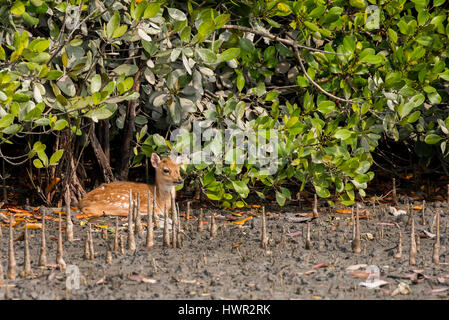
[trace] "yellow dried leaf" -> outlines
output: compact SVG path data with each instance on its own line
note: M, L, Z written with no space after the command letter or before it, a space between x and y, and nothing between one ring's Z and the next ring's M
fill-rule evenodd
M237 225L242 225L247 221L253 218L254 217L250 216L246 218L238 221L237 221L230 222Z
M107 229L108 227L108 225L100 225L96 224L93 226L99 228L103 229Z
M37 230L42 229L42 223L26 223L26 225L29 231L30 230ZM19 229L25 229L25 224L24 226Z

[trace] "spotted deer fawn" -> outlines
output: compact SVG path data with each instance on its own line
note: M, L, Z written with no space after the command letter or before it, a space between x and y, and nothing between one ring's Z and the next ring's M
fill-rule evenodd
M171 205L171 201L170 194L172 191L175 197L175 186L181 184L183 181L180 175L179 167L182 163L182 158L180 155L174 160L167 158L162 159L154 152L151 157L151 163L156 172L155 179L155 185L150 185L142 183L128 182L118 181L120 182L105 183L90 192L80 201L79 206L83 213L95 216L110 215L114 215L127 216L129 209L129 192L131 188L133 197L140 193L141 214L147 214L147 204L148 192L149 190L153 198L155 194L154 190L156 187L156 198L157 202L156 211L157 215L163 215L164 205L170 213Z

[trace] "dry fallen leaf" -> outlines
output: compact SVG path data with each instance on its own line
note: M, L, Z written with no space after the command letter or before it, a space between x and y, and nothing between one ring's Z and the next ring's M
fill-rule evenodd
M364 236L369 240L373 240L374 238L373 234L369 233L366 233Z
M313 269L305 272L303 273L306 275L312 274L317 272L317 271Z
M433 289L428 292L429 294L436 293L440 293L445 291L449 289L449 287L446 287L442 288L437 288Z
M158 280L149 278L143 277L142 278L142 282L147 283L153 284L158 282L156 281Z
M42 229L42 223L26 223L28 230L37 230ZM19 229L25 229L25 224L24 226Z
M246 218L238 221L232 221L231 223L242 226L245 222L253 218L254 217L250 216Z
M434 238L436 235L425 230L423 230L418 234L420 238Z
M242 243L243 242L239 242L234 244L233 243L232 248L238 248Z
M351 272L351 275L355 277L367 279L372 273L372 272L365 270L356 270Z
M350 209L337 209L335 210L337 213L344 214L351 214L352 212L352 210Z
M408 213L404 210L399 210L394 207L389 207L389 212L394 216L404 215Z
M329 267L327 266L329 265L322 263L315 265L312 267L314 269L325 268Z
M409 285L403 282L400 282L398 286L391 294L393 296L400 294L406 295L410 293L411 291Z
M388 282L380 279L376 279L372 281L370 281L360 282L359 285L362 286L372 289L379 288L384 285L388 284Z
M192 280L178 279L180 280L176 280L181 283L194 284L199 285L202 283L198 280Z
M301 235L301 231L297 231L297 232L290 233L286 233L286 236L293 237L295 237Z
M101 225L95 224L94 227L103 229L107 229L109 225Z
M152 284L157 282L157 280L153 279L147 278L140 274L138 274L134 273L130 275L129 278L131 280L139 282L150 283Z

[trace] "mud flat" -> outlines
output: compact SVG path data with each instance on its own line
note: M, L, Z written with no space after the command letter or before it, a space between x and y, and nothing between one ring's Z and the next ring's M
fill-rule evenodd
M422 210L414 209L415 232L418 236L416 265L409 265L410 235L411 228L408 214L396 216L389 213L389 205L362 205L360 212L360 253L354 253L351 246L353 230L351 214L333 209L321 210L319 219L312 219L309 208L300 212L297 207L267 207L267 248L261 248L261 208L257 207L237 218L237 221L253 216L241 224L229 221L227 212L204 208L204 220L208 221L211 214L216 214L217 232L214 238L210 238L209 223L205 224L203 232L197 232L197 209L193 210L193 218L187 222L182 218L183 229L188 225L182 236L183 244L181 248L162 247L162 229L155 229L154 248L145 248L146 235L135 235L137 248L136 252L126 251L127 217L120 218L120 233L125 239L125 254L112 252L112 264L106 264L107 242L113 247L115 218L105 218L99 225L108 225L108 240L103 240L101 227L93 227L95 260L85 260L84 253L87 225L74 218L74 242L64 241L64 257L68 270L59 270L56 265L58 222L47 221L47 268L38 268L41 239L41 230L29 230L32 276L27 279L19 275L24 265L24 242L20 237L23 232L20 225L15 227L14 244L18 275L15 280L4 281L0 291L0 299L234 299L449 299L449 238L447 230L449 222L449 208L445 202L426 203L425 215L426 225L422 224ZM436 210L440 210L440 234L439 265L432 263L436 226L433 221ZM0 245L1 261L6 275L8 248L8 228L3 225ZM399 229L402 234L402 258L395 258L398 248ZM307 223L310 224L310 249L306 249ZM367 288L366 283L375 287ZM181 205L181 213L186 211Z

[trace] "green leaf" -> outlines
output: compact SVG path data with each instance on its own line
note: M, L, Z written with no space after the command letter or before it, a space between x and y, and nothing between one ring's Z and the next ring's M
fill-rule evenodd
M351 137L352 132L350 130L342 128L343 129L339 129L335 132L334 137L341 140L345 140Z
M420 93L416 95L409 99L407 103L398 107L398 112L401 117L402 118L406 116L414 109L420 106L424 103L425 99L424 95Z
M354 52L356 48L356 40L354 36L345 36L343 40L343 44L344 48L347 52L354 53Z
M157 146L166 146L166 142L164 138L161 135L157 134L153 134L153 140Z
M63 154L64 150L63 149L59 149L61 150L57 150L50 158L50 162L49 160L50 165L56 165L57 163L61 158Z
M223 198L218 194L213 193L209 192L206 192L206 195L209 199L217 201L221 200Z
M281 28L281 25L275 21L271 19L267 18L264 19L271 25L269 26L271 26L275 28Z
M134 81L132 77L129 77L127 78L121 82L120 81L117 85L117 88L120 94L122 94L127 91L131 89L134 83Z
M210 19L206 19L199 25L198 30L198 34L200 37L201 41L204 41L204 38L206 35L214 30L214 24L212 20Z
M127 76L131 76L138 72L138 66L137 66L133 64L123 64L113 69L113 72L117 74L118 75L124 74Z
M13 123L14 119L15 118L13 114L7 114L1 118L0 121L0 128L4 128L7 127Z
M216 181L214 171L210 171L204 176L203 180L203 184L205 187L211 184L211 183Z
M94 93L100 90L102 83L101 76L99 74L96 74L92 77L91 81L91 85L90 87L91 93Z
M112 38L115 31L119 26L120 22L120 16L118 11L115 11L114 15L112 16L107 24L106 29L106 33L108 38Z
M189 42L190 41L191 31L191 27L189 26L187 26L183 28L180 35L181 41L185 42Z
M439 94L439 93L435 91L435 92L428 93L427 96L429 100L432 104L437 104L441 103L442 98Z
M309 29L314 32L318 31L319 29L319 27L317 25L313 23L308 21L304 21L304 25Z
M47 50L50 44L50 41L45 39L39 39L36 39L30 42L28 49L32 50L39 53L44 51Z
M236 71L238 74L236 83L237 87L237 89L241 92L244 87L245 83L245 80L243 75L241 71L240 70L236 70Z
M232 181L232 184L234 189L240 196L244 198L248 195L249 191L249 189L246 183L242 181Z
M46 149L46 145L42 143L39 141L38 141L34 143L33 148L32 150L36 152L42 152Z
M236 58L240 55L240 48L230 48L221 53L218 57L218 61L216 62L229 61Z
M389 28L387 32L388 34L389 39L394 43L396 44L398 40L398 38L397 34L393 29Z
M35 26L39 23L39 19L32 16L27 12L25 12L22 14L22 18L26 24L33 26Z
M16 16L21 16L24 12L25 14L25 6L23 2L18 0L17 1L16 0L10 10L11 13Z
M281 192L286 198L287 199L291 199L291 194L290 190L284 187L280 187Z
M197 109L196 105L195 104L192 100L185 98L180 97L179 100L179 104L184 112L188 112L191 113L196 111Z
M128 26L126 25L120 25L119 27L115 29L113 33L112 38L118 38L124 35L128 28Z
M8 100L8 96L2 91L0 89L0 101L4 101Z
M148 19L153 17L156 16L160 9L160 4L158 3L152 2L148 4L148 5L144 12L143 17L143 19Z
M18 124L13 124L3 129L1 132L5 134L14 134L23 128L22 127L22 126Z
M286 199L285 195L278 191L276 191L276 199L277 203L281 206L284 206L286 201Z
M171 18L178 21L183 21L187 19L185 13L178 9L174 8L167 8L168 13Z
M47 75L47 79L50 80L56 80L60 78L63 74L64 73L58 70L51 70Z
M33 165L37 168L43 168L44 166L40 160L38 159L34 159L33 161Z
M37 152L39 158L42 162L43 166L47 167L49 163L48 157L44 151L39 151L41 152Z
M316 185L315 186L315 190L318 196L322 198L326 198L330 196L330 193L328 189L327 188Z
M85 116L90 118L95 122L97 122L99 120L101 120L109 118L114 113L105 107L101 107L103 108L99 108L91 110L87 113L86 112Z
M438 135L434 134L430 134L425 137L425 142L428 144L435 144L439 142L441 140L443 140L441 139L443 138Z
M364 62L370 64L379 64L383 62L384 60L383 56L381 55L367 55L360 59L360 62Z
M414 112L407 118L407 122L409 123L413 123L417 121L421 115L421 112L420 111L416 111Z
M14 93L13 96L13 101L16 101L20 103L29 101L30 99L30 98L27 94L23 93L22 93L18 92L20 93Z
M239 45L242 51L249 52L251 53L252 52L255 50L254 44L250 40L245 38L241 38L240 40L239 38Z
M335 103L332 101L327 100L320 102L318 106L318 111L325 115L335 110Z
M361 9L365 8L365 1L361 0L350 0L349 3L351 6L356 8Z
M226 24L226 23L229 19L230 18L230 14L221 14L214 19L215 27L217 29L221 28L222 26Z
M279 96L279 92L275 91L272 91L268 93L265 98L265 101L272 101L278 97Z
M59 130L57 131L64 129L68 124L67 120L63 119L60 119L56 121L53 127L54 130Z
M70 97L76 96L75 95L76 93L76 89L74 84L72 80L68 75L64 75L64 76L60 78L57 82L57 85L62 92L66 95Z
M319 5L313 9L308 15L310 17L314 18L318 18L322 16L326 9L326 7L322 5Z
M217 61L217 57L213 51L209 49L203 48L201 48L197 50L197 52L199 56L204 62L209 63L214 63Z

